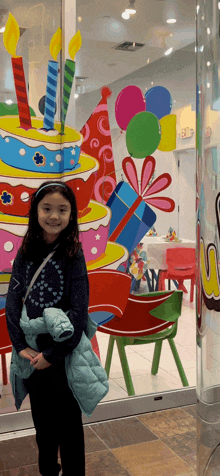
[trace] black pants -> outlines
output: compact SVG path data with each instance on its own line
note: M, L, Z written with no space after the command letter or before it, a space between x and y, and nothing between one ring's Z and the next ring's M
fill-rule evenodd
M33 421L36 431L36 439L39 451L39 471L44 476L57 476L59 469L57 461L58 455L58 447L60 447L60 453L63 476L85 476L85 460L84 437L81 411L77 402L68 386L65 370L64 363L58 366L53 365L43 370L35 370L31 376L25 381L29 394Z

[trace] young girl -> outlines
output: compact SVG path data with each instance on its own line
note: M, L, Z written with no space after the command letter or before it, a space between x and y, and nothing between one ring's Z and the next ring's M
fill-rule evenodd
M24 380L30 399L32 416L36 432L36 439L39 451L39 470L42 476L57 476L61 467L57 462L59 446L60 452L63 476L85 476L85 466L84 439L81 410L68 385L65 370L65 358L78 344L87 325L88 315L89 289L87 271L84 257L79 240L76 199L71 189L64 182L44 182L33 195L31 201L28 229L15 259L6 302L6 315L8 330L13 346L18 354L25 359L29 359L35 370L30 377ZM53 307L61 309L65 312L70 311L68 316L74 328L73 336L62 342L55 342L49 334L40 334L37 338L38 352L27 345L24 334L19 325L24 297L32 278L42 262L56 246L55 253L42 270L31 289L25 302L28 318L33 319L41 316L45 307Z

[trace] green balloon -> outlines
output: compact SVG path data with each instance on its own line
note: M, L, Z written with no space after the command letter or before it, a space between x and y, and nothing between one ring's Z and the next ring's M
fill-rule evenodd
M145 111L137 114L132 118L127 127L126 136L126 143L128 151L131 156L135 158L144 158L152 154L157 148L160 142L161 138L161 134L160 125L157 117L152 113Z

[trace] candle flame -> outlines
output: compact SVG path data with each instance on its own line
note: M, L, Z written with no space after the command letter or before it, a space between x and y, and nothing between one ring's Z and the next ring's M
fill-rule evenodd
M50 43L50 53L54 60L57 61L57 57L60 52L62 48L62 31L60 27L59 27L56 32L53 36Z
M76 54L79 50L81 46L82 42L82 40L81 35L79 29L77 32L70 41L68 50L71 59L74 60L74 58Z
M10 54L14 57L17 57L16 53L16 49L18 41L20 37L20 31L19 26L14 16L10 13L6 24L5 31L3 35L3 39L5 47L9 54Z

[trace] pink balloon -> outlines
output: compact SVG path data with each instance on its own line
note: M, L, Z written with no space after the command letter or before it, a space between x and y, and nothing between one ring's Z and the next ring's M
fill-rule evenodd
M134 85L131 85L126 87L121 91L117 97L115 105L115 114L116 120L118 124L121 129L126 130L128 125L130 121L137 113L146 111L146 101L145 97L140 88Z

